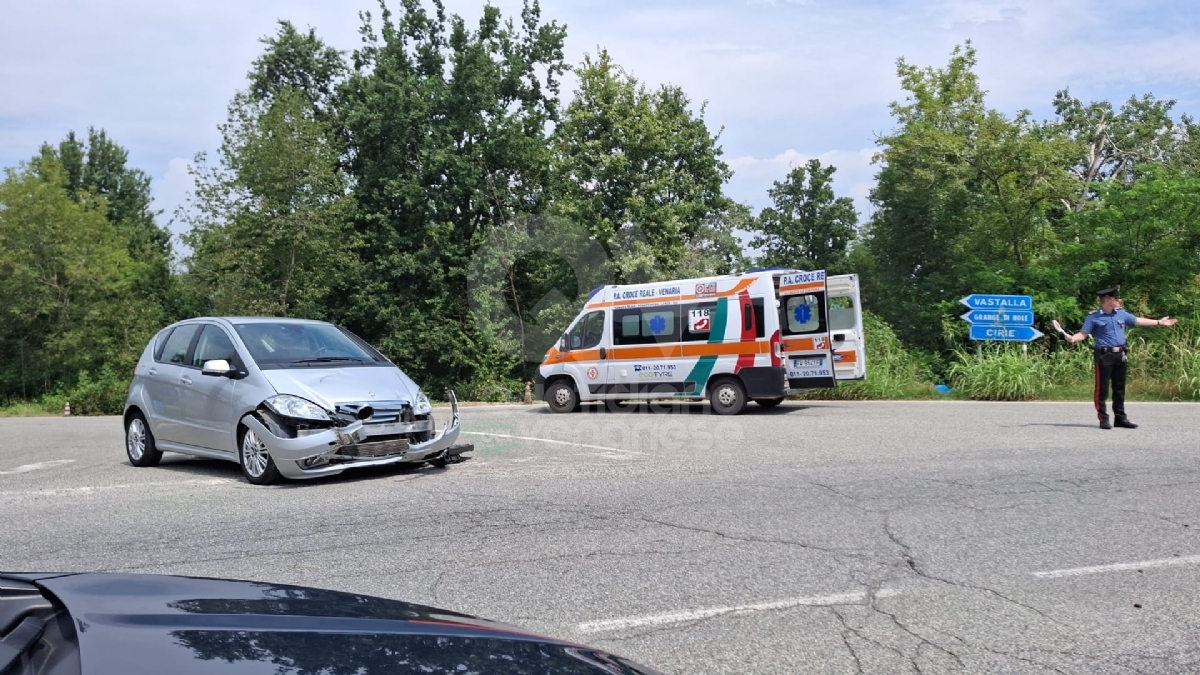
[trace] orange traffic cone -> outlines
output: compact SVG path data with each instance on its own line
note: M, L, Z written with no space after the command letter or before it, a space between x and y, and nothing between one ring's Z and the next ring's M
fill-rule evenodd
M71 408L68 400L65 404L63 415L64 417L68 417L72 416Z

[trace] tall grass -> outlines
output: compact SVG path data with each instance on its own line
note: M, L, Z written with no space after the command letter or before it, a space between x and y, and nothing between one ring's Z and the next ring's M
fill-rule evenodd
M983 348L981 356L962 350L956 353L956 359L949 367L948 374L954 388L962 395L975 400L1020 401L1039 399L1053 384L1052 378L1055 370L1072 365L1070 361L1057 364L1051 359L1023 353L1021 349L1008 345L989 345Z
M933 386L933 369L928 358L918 352L907 350L888 324L870 312L864 312L863 316L867 358L867 375L864 381L842 384L835 388L809 391L798 395L799 399L876 400L926 398L935 396Z
M982 351L982 358L974 352L963 350L958 352L948 371L952 384L961 396L977 400L1017 401L1047 399L1089 399L1092 395L1095 377L1093 355L1090 343L1058 349L1031 348L1027 355L1016 345L988 345ZM1132 397L1176 401L1200 401L1200 335L1191 332L1172 335L1157 335L1153 338L1139 337L1131 339L1127 391Z

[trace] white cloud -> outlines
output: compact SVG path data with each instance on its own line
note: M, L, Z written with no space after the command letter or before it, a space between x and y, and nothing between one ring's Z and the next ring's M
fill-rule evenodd
M583 54L606 46L615 59L650 86L669 82L683 87L695 102L709 101L706 118L714 130L724 127L720 142L738 172L729 188L734 197L762 207L772 181L784 177L789 162L802 157L827 157L839 167L834 186L864 208L873 170L858 148L870 148L878 134L892 127L887 105L901 95L894 71L898 56L918 65L944 66L952 47L971 37L979 52L979 74L991 105L1009 113L1026 107L1047 118L1054 92L1068 86L1080 99L1121 99L1150 91L1163 98L1179 98L1178 110L1200 115L1200 27L1193 3L1168 0L904 0L883 3L876 0L618 0L608 3L542 0L542 17L568 25L567 59L576 64ZM216 148L227 103L261 49L258 38L274 32L278 17L313 28L332 45L348 51L358 46L359 10L379 14L376 0L115 0L103 4L78 0L47 0L37 3L8 3L0 27L0 167L33 156L39 144L95 124L131 150L131 161L157 178L156 199L174 205L183 193L180 158ZM483 0L448 0L447 9L472 21L480 14ZM507 17L519 16L521 0L493 0Z
M784 180L791 170L806 163L811 159L816 159L826 166L832 165L837 169L833 176L834 191L839 196L847 196L853 198L862 223L870 214L872 208L868 198L877 167L871 164L876 151L874 147L857 150L832 150L812 155L789 149L773 157L761 158L746 156L733 158L727 161L736 174L730 184L729 193L735 198L757 207L770 205L767 191L774 182Z

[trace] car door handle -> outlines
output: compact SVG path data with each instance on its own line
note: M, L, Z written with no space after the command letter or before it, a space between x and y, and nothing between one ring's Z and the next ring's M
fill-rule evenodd
M158 372L156 368L151 368L148 370L148 374L152 376L157 375L157 371Z
M193 382L189 375L183 375L180 379L180 383L187 385L189 385Z
M599 352L600 358L601 360L606 359L607 355L607 352L605 348L600 348Z

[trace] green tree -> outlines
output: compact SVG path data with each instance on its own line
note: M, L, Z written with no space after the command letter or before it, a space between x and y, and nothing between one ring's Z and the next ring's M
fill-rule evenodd
M1096 197L1095 184L1119 180L1128 181L1133 179L1135 165L1150 162L1164 163L1173 157L1179 145L1181 128L1169 115L1176 101L1158 99L1151 94L1131 98L1117 110L1108 100L1084 104L1064 89L1055 94L1054 105L1062 130L1080 146L1070 171L1079 180L1074 199L1063 201L1067 207L1076 211L1083 209L1091 198Z
M694 115L689 99L680 87L665 85L652 92L616 64L605 50L594 60L588 55L576 70L580 83L554 134L555 211L590 230L614 259L617 278L631 281L701 272L701 266L710 274L735 259L728 247L732 232L723 224L738 221L740 211L722 192L731 175L716 136L710 132L703 117L704 106ZM721 251L713 259L695 254L705 251Z
M1126 303L1148 315L1178 314L1195 316L1198 308L1197 281L1200 277L1200 178L1156 164L1141 164L1135 168L1132 182L1109 182L1097 187L1097 197L1104 206L1085 210L1070 220L1071 241L1064 249L1061 265L1075 272L1073 288L1086 308L1094 306L1094 289L1120 283Z
M831 179L837 168L833 166L822 166L819 160L811 159L805 165L793 168L783 182L776 181L768 193L775 206L763 209L758 218L756 235L751 241L751 246L763 249L760 265L810 269L823 269L838 273L846 271L848 247L856 237L857 213L850 197L835 197Z
M107 218L124 242L135 265L133 273L133 291L140 300L158 313L154 323L161 325L174 319L179 311L171 268L173 257L170 232L156 221L160 213L154 210L150 178L141 170L128 166L128 151L107 136L106 131L89 128L86 143L71 132L56 146L45 144L32 164L45 178L59 181L71 198L80 204L101 196L105 201ZM44 160L55 166L44 170L39 167Z
M347 179L339 167L343 149L327 114L331 80L345 68L338 53L324 46L311 32L305 36L283 21L276 37L262 40L268 46L249 72L250 88L236 95L230 105L228 121L220 127L223 137L216 166L210 166L203 155L196 157L196 188L186 217L192 228L183 238L192 250L187 264L187 283L196 313L255 314L328 318L337 304L336 294L352 283L356 263L348 223L351 208Z
M362 283L352 293L345 317L351 328L371 338L433 392L451 384L469 395L496 385L515 387L522 357L502 350L471 321L468 273L473 256L495 231L523 215L543 213L550 198L547 187L550 162L547 127L558 119L558 81L565 68L562 58L563 28L553 22L543 23L536 1L525 4L518 22L504 19L496 7L486 6L476 27L470 30L460 16L448 16L440 0L428 11L419 0L403 0L395 13L383 5L378 26L369 14L364 15L362 46L353 54L353 71L339 90L337 104L347 140L346 157L355 188L356 230L364 238Z
M72 385L83 370L96 374L107 364L127 373L151 334L159 328L156 309L139 300L133 290L137 269L129 254L126 238L108 220L110 208L105 198L82 190L73 197L65 186L71 182L65 168L46 152L35 161L7 171L0 185L0 398L14 397L29 398Z
M976 53L969 44L955 49L946 68L918 68L900 59L897 70L907 97L891 106L899 127L879 140L881 168L871 197L877 208L867 229L867 246L880 279L869 302L894 326L904 341L929 348L946 349L962 331L962 322L951 321L959 297L970 292L1034 293L1049 304L1061 301L1062 272L1046 265L1056 257L1061 236L1055 216L1077 185L1067 170L1076 146L1054 125L1037 124L1026 110L1011 118L987 107L975 71Z

